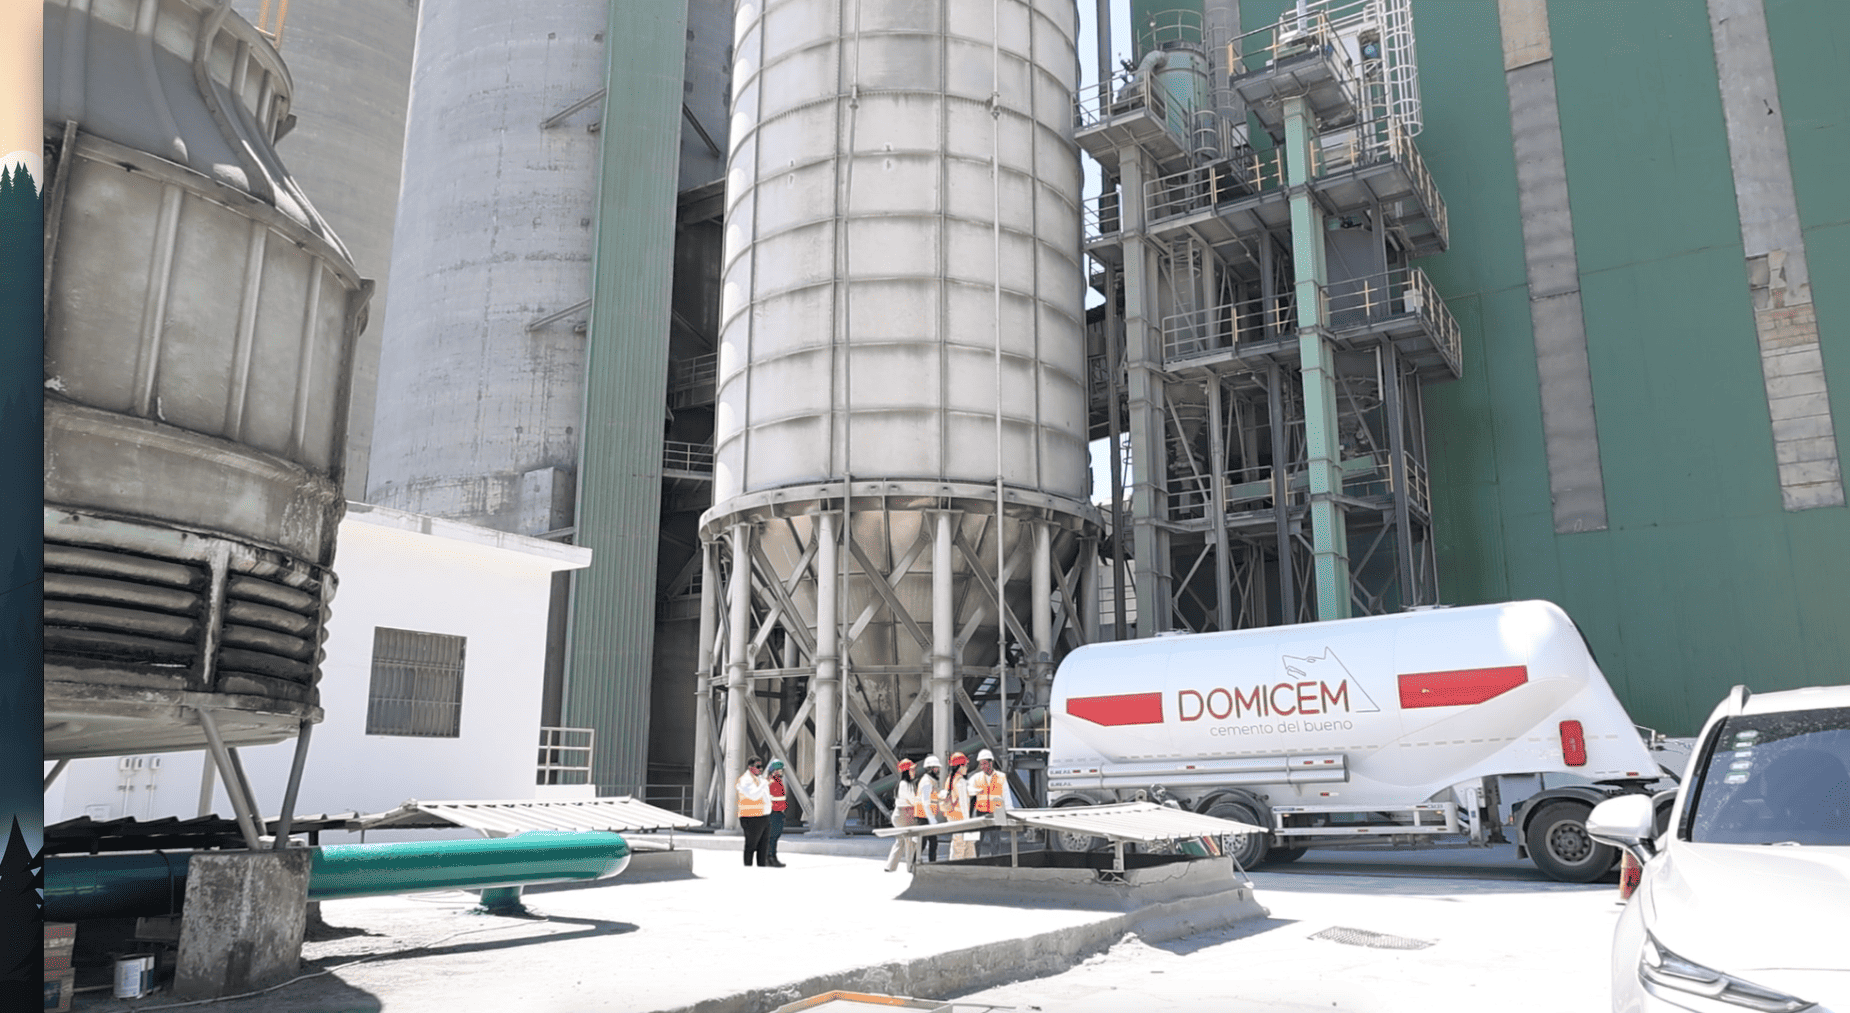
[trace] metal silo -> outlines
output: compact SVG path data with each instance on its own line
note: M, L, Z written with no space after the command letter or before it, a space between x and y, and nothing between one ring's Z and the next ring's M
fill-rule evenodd
M286 740L319 720L317 681L337 527L352 347L369 297L345 250L277 157L272 142L287 119L293 86L279 55L246 20L207 0L65 3L45 4L45 121L48 140L45 353L45 756L53 759L211 747L222 771L232 768L227 748ZM258 808L243 785L240 818Z
M1001 729L1026 724L1056 654L1082 637L1097 512L1087 503L1086 390L1079 235L1080 167L1072 136L1077 14L1072 0L842 4L829 0L743 0L737 11L716 419L715 505L704 517L702 742L711 744L695 786L718 801L750 752L785 756L798 773L797 802L825 827L836 825L835 788L873 780L900 755L979 742L1003 750ZM1015 767L1032 768L1034 744L1021 737Z
M574 473L577 467L598 176L606 7L600 3L539 0L534 2L422 4L419 15L392 267L394 283L380 359L367 499L379 504L532 535L571 524Z

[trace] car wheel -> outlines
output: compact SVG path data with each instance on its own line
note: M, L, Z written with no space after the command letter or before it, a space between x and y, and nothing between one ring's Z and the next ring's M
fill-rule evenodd
M1267 839L1269 835L1262 833L1248 833L1227 835L1226 851L1244 869L1251 869L1266 861L1269 843ZM1229 800L1214 803L1207 811L1206 815L1255 825L1264 826L1266 821L1247 803Z
M1617 856L1616 849L1596 842L1586 833L1585 822L1592 807L1579 801L1559 800L1545 804L1529 822L1525 838L1530 857L1539 869L1553 878L1564 882L1583 883L1595 880L1610 868Z

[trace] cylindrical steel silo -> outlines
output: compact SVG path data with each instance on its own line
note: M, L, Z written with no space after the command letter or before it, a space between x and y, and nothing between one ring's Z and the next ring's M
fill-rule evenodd
M45 6L45 121L48 143L45 369L45 756L61 758L276 742L317 720L320 647L330 598L352 349L369 295L345 250L278 158L272 142L288 116L292 82L278 54L248 22L211 0L48 0Z
M424 3L419 19L392 266L393 290L384 325L387 340L380 356L368 495L371 502L531 535L569 524L578 454L597 189L606 7L602 3L526 0L518 3Z
M1016 711L1084 620L1074 604L1097 525L1089 494L1078 202L1081 176L1072 134L1077 14L1072 0L844 4L834 0L744 0L737 15L716 431L715 505L702 519L715 579L730 561L725 588L708 588L717 650L704 657L709 677L726 685L725 716L711 715L729 784L746 753L793 738L808 809L829 826L835 785L868 778L895 759L893 746L947 750L963 733L997 744L1003 709L981 701L998 688ZM757 713L751 686L772 678L807 680L813 691L772 714ZM1019 648L1029 664L996 680L1004 640Z

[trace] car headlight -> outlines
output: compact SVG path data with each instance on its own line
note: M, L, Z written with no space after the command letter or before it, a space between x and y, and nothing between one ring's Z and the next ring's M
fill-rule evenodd
M1774 1013L1795 1013L1812 1008L1815 1004L1755 984L1686 959L1667 949L1647 931L1641 953L1638 974L1646 990L1661 999L1688 1008L1701 1010L1734 1007Z

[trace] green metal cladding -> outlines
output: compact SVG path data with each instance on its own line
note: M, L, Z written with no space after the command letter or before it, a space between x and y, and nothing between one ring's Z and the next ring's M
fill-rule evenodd
M601 135L603 147L577 510L577 543L594 549L593 564L575 578L572 606L572 644L563 710L568 726L598 728L591 778L597 785L638 792L646 777L662 471L663 397L666 382L687 12L685 5L654 0L611 0L607 52L607 96Z
M1418 262L1445 295L1464 331L1466 376L1425 390L1442 599L1458 605L1536 597L1559 602L1577 622L1635 720L1673 734L1692 734L1730 686L1741 682L1757 692L1850 681L1850 511L1840 507L1787 512L1782 505L1707 8L1703 0L1625 4L1551 0L1549 25L1609 523L1607 530L1557 535L1552 520L1498 9L1494 0L1414 0L1424 125L1417 142L1450 208L1451 249ZM1839 182L1850 159L1850 106L1842 101L1841 70L1850 54L1850 5L1833 0L1764 0L1841 459L1850 451L1850 292L1850 188ZM1244 3L1241 23L1249 28L1274 20L1290 3Z

